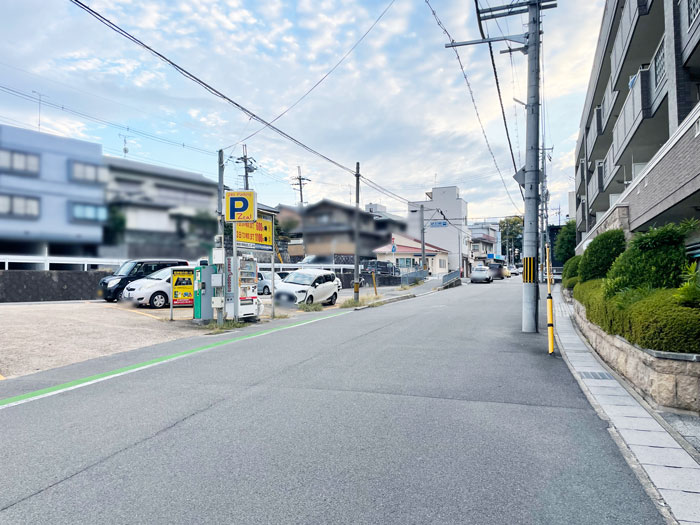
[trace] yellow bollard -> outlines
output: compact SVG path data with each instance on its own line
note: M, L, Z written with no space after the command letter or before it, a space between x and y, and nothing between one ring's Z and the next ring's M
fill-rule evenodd
M554 336L553 313L553 304L551 291L552 277L552 271L550 257L549 245L546 245L546 253L547 259L546 263L547 273L547 287L548 291L547 296L547 319L548 341L548 352L550 355L554 353Z
M372 273L372 277L375 294L375 296L377 295L377 291L376 278L374 270Z

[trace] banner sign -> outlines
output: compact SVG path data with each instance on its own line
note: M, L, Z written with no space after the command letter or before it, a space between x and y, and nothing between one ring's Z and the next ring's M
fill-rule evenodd
M257 221L253 223L239 223L236 228L237 243L238 247L246 248L263 251L272 251L272 230L273 224L271 219L267 218L263 218L263 215L259 215Z
M194 292L193 285L194 269L174 269L172 273L173 305L178 306L186 305L191 306L194 304Z

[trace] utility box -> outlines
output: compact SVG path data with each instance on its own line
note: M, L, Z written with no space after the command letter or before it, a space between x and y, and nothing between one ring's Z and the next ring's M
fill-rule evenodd
M211 276L215 274L216 268L212 266L196 266L194 272L194 319L209 320L213 320L214 316L211 299L214 296Z

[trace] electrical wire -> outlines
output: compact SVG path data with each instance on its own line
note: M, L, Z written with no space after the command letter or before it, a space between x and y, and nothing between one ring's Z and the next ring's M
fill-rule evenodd
M265 125L246 137L223 149L227 149L232 147L253 137L265 129L278 120L297 105L313 91L317 87L332 73L338 68L341 64L354 50L364 39L380 21L384 15L391 7L394 4L395 0L391 0L385 8L367 30L327 73L320 78L316 83L291 105L278 115L271 120L270 119L270 124Z
M283 131L204 81L186 69L137 38L79 0L68 0L72 3L96 19L101 23L130 41L148 51L162 61L169 65L184 77L192 81L213 95L225 101L254 120L264 125L279 135L300 147L315 156L324 160L349 173L354 174L354 170L330 158Z
M504 177L499 167L494 153L489 142L475 99L473 91L460 56L456 47L452 47L454 52L467 86L476 115L478 123L481 129L483 137L490 155L498 172L507 195L515 209L520 213L522 213L516 204L508 188ZM439 18L432 6L429 0L424 0L433 15L437 24L453 44L455 41L452 37Z
M69 108L64 105L48 101L44 98L41 99L31 94L14 89L8 86L0 85L0 91L18 98L33 102L41 103L42 107L47 106L97 123L115 128L125 132L132 133L144 138L165 144L191 150L200 153L208 155L216 155L216 152L178 142L143 131L137 129L130 126L126 126L93 116L83 112Z

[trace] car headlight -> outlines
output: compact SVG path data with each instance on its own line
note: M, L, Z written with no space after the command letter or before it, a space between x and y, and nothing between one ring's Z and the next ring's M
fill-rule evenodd
M306 295L307 293L307 291L305 290L300 290L296 291L296 293L302 295Z
M107 286L109 288L113 288L118 285L121 280L120 278L116 278L108 281Z

